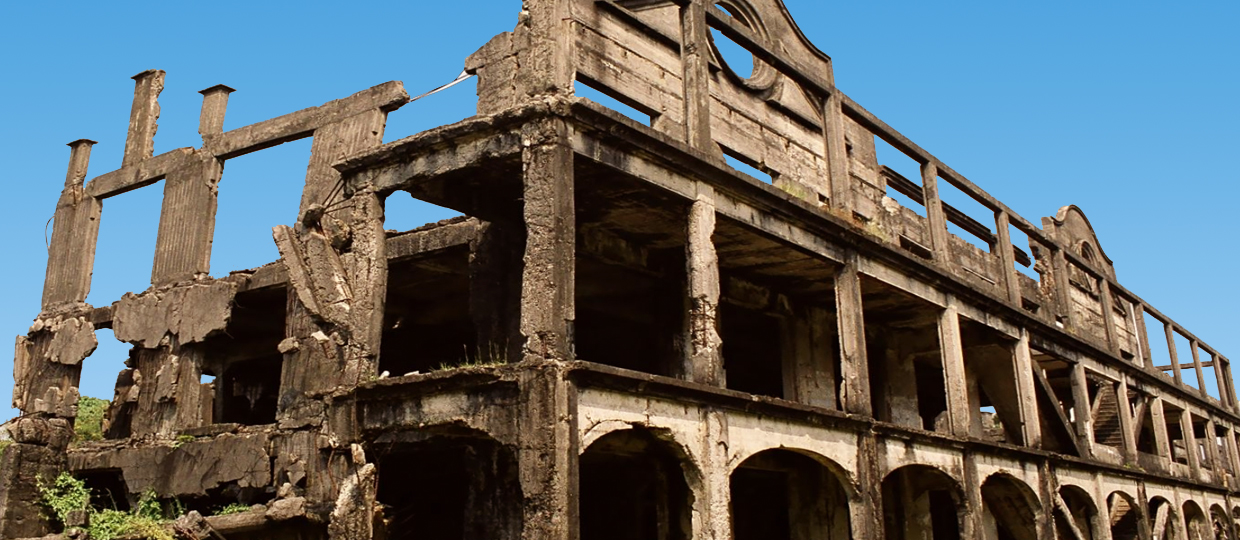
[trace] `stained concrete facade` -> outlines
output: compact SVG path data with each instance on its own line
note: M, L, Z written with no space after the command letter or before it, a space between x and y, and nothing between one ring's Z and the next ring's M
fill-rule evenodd
M204 89L199 147L152 155L164 72L138 74L122 169L86 179L92 141L76 140L55 214L42 312L16 345L13 440L0 462L0 538L34 537L57 532L39 510L34 478L69 471L86 481L100 499L124 506L149 490L187 512L173 527L182 538L711 540L1185 539L1236 538L1239 403L1227 358L1123 287L1083 212L1071 205L1036 225L1016 213L836 89L830 58L807 42L778 0L526 0L515 31L497 36L466 61L478 79L478 116L383 145L385 116L410 100L399 81L229 132L222 129L230 87ZM215 280L208 275L219 184L226 160L307 136L314 141L297 224L272 229L281 260ZM104 200L161 181L165 192L150 288L99 308L85 303ZM134 346L105 420L106 440L70 446L82 364L94 350L99 327ZM406 232L384 230L385 200L408 195L466 215ZM721 56L715 39L730 39L754 53L754 73L742 77ZM922 164L920 178L908 179L877 160L880 141ZM994 214L984 223L941 201L940 189L958 189ZM631 106L637 120L574 95L584 85ZM201 517L230 502L254 505L248 513ZM761 181L732 168L726 155L771 176ZM1166 340L1170 360L1153 359L1150 343ZM1027 246L1012 245L1013 229L1030 239ZM1223 398L1208 394L1207 375Z

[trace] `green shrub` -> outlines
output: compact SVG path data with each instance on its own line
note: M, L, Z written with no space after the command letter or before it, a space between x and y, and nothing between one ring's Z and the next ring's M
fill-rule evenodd
M75 424L75 442L103 440L103 419L110 402L106 400L86 396L82 396L79 400L78 407L78 414Z
M219 516L229 515L247 512L251 510L251 506L238 503L231 503L216 510L214 515Z
M159 500L152 491L143 495L134 509L127 512L111 509L97 509L90 506L90 492L83 481L64 471L50 484L44 482L42 478L38 479L38 487L43 503L63 526L73 512L86 511L89 524L86 530L92 540L112 540L124 536L135 536L149 540L175 540L173 536L165 527L166 523Z

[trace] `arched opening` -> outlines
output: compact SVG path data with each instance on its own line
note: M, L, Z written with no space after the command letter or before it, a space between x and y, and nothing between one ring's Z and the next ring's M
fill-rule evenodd
M1215 536L1211 525L1203 509L1195 502L1190 500L1183 503L1183 512L1188 540L1214 540Z
M688 458L646 429L628 429L607 434L590 445L580 457L580 476L579 503L581 540L687 540L692 537L691 512L693 496L688 484L683 464Z
M427 431L387 434L373 444L371 450L377 460L378 483L376 496L382 513L376 516L376 537L391 540L487 540L491 539L514 540L521 536L523 499L519 482L515 451L484 434L466 429Z
M958 483L945 473L933 467L922 465L909 465L891 472L883 480L882 489L885 537L889 540L960 540L962 520L964 516L963 494Z
M1035 493L1024 483L1010 476L1003 474L991 475L983 484L981 490L983 505L983 537L1001 540L1035 540L1039 538L1037 516L1041 506Z
M1235 527L1234 521L1230 518L1225 509L1216 504L1210 507L1210 518L1214 536L1217 540L1236 540Z
M1076 486L1065 486L1060 489L1059 495L1063 505L1055 505L1054 517L1057 534L1057 538L1061 540L1092 540L1096 538L1095 531L1097 517L1097 509L1087 492Z
M1117 491L1109 495L1107 500L1108 514L1108 522L1111 532L1112 540L1137 540L1140 536L1140 529L1142 521L1140 507L1131 496L1123 492Z
M843 540L851 537L848 495L838 476L826 466L809 456L788 450L779 449L763 451L745 460L732 472L730 481L733 540Z
M1160 497L1155 497L1149 500L1149 516L1152 540L1176 540L1180 538L1179 532L1182 527L1179 515L1174 505L1164 498Z

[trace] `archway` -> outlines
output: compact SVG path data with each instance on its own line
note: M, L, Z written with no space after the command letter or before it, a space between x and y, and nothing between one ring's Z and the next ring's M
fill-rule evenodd
M983 538L999 540L1037 540L1039 536L1038 516L1041 506L1035 493L1024 483L1006 474L993 474L982 484L981 491L983 506Z
M1228 515L1225 509L1216 503L1210 507L1210 514L1211 526L1213 530L1214 538L1221 540L1236 540L1234 521Z
M748 458L733 471L730 478L732 527L734 540L843 540L851 537L848 493L837 475L824 464L809 456L791 450L773 449L760 452Z
M939 469L924 465L909 465L889 473L883 480L882 489L885 538L889 540L960 540L964 514L963 493L958 482Z
M661 440L649 429L635 428L608 433L591 444L580 457L579 494L581 540L689 540L692 535L692 515L693 495L686 478L687 456L673 445Z
M1140 529L1143 524L1140 504L1139 506L1133 497L1121 491L1116 491L1108 496L1107 504L1108 510L1108 524L1110 528L1112 540L1138 540L1140 536Z
M1149 517L1152 540L1176 540L1180 538L1179 532L1183 526L1175 506L1166 499L1161 497L1155 497L1149 500Z
M1097 522L1098 516L1097 509L1088 493L1080 487L1074 486L1063 486L1059 491L1059 500L1055 507L1054 515L1057 534L1057 538L1061 540L1092 540L1096 538L1095 529L1101 525Z
M1196 502L1189 500L1183 504L1183 512L1187 536L1187 540L1215 540L1215 536L1211 524L1204 511Z

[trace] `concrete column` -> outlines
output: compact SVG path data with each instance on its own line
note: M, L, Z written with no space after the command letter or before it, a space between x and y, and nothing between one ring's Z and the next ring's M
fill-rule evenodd
M152 157L154 148L153 139L157 130L157 123L160 113L158 98L164 87L165 72L161 70L146 70L134 76L135 84L134 96L122 163L122 167L133 166L146 159Z
M1114 322L1114 302L1110 288L1109 282L1107 276L1101 276L1097 278L1099 282L1100 306L1103 313L1102 320L1106 342L1109 351L1118 355L1120 347L1118 340L1118 334Z
M843 379L841 402L846 412L867 416L872 416L868 367L860 276L857 269L857 259L855 253L846 264L836 272L836 298L841 357L841 375Z
M211 136L223 133L223 127L229 95L236 90L221 84L199 91L203 96L203 101L200 113L200 121L198 130L205 143Z
M523 540L568 540L577 537L579 525L578 489L580 444L573 405L577 389L565 378L565 372L554 363L540 362L523 370L518 381L521 394L517 417L519 481L524 502Z
M84 138L70 143L71 153L63 191L57 203L53 219L53 228L48 250L48 260L41 308L46 312L57 306L85 302L89 292L102 206L101 201L84 193L83 187L88 168L91 148L96 142Z
M1026 445L1032 448L1039 448L1041 444L1042 434L1033 369L1040 369L1034 365L1031 354L1029 333L1027 329L1021 327L1019 339L1015 347L1015 354L1018 397L1020 401L1023 430L1023 437ZM1088 417L1089 406L1086 399L1085 416ZM1006 243L1010 248L1010 240ZM1078 405L1078 414L1080 409Z
M851 177L849 171L849 159L847 153L846 130L841 97L838 92L825 97L823 110L825 147L830 181L831 207L847 216L855 206Z
M1184 444L1193 479L1201 480L1202 472L1200 450L1193 425L1191 413L1187 410L1182 410L1179 415L1179 422L1183 437Z
M1122 451L1125 462L1135 462L1137 458L1137 427L1134 423L1126 378L1121 378L1116 390L1123 446Z
M691 205L687 222L686 245L688 312L686 323L685 365L682 370L686 380L718 386L726 386L721 348L722 343L718 330L718 313L720 297L720 280L718 259L712 237L715 229L716 218L713 187L698 182L697 200Z
M524 220L526 232L521 304L520 330L524 338L525 355L540 358L567 360L573 357L570 338L575 316L575 224L573 151L569 143L569 127L561 120L555 119L528 125L523 128L523 139L531 143L523 151L524 174L523 179Z
M1180 362L1178 358L1174 336L1174 331L1173 326L1169 323L1163 322L1164 332L1175 382L1178 385L1183 385L1183 380Z
M948 418L952 434L961 437L968 437L970 433L971 417L970 413L969 384L964 363L963 347L960 332L958 311L954 304L954 299L949 299L948 306L940 313L939 324L939 339L942 350L942 358L946 388Z
M1075 404L1076 425L1078 437L1078 443L1083 453L1085 458L1092 458L1094 454L1094 436L1092 410L1088 392L1088 381L1085 368L1080 362L1073 365L1072 380L1073 400Z

